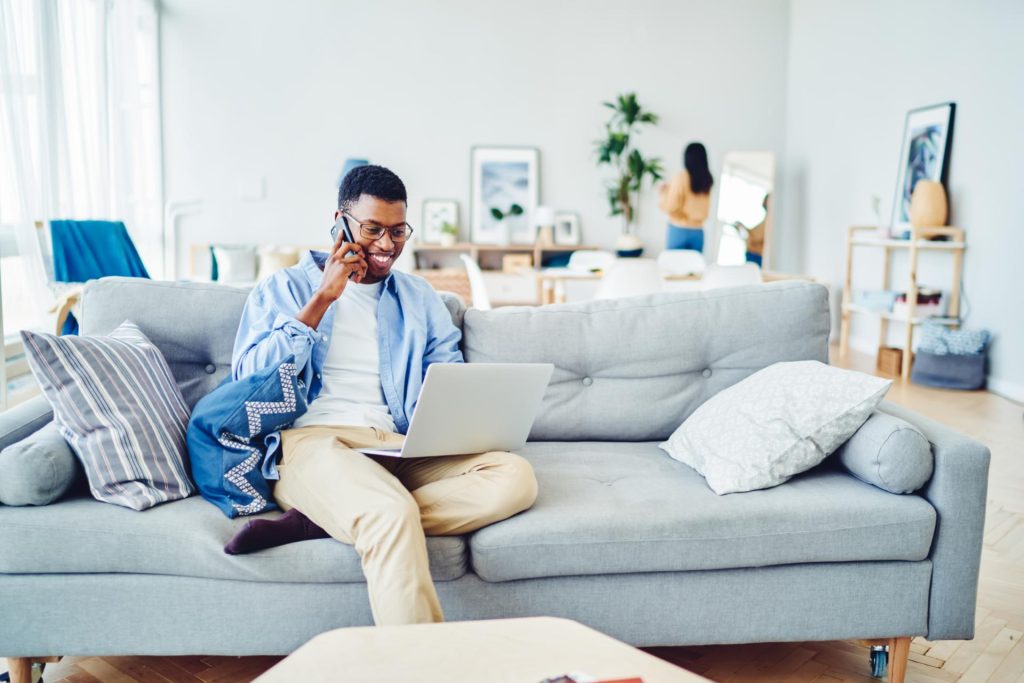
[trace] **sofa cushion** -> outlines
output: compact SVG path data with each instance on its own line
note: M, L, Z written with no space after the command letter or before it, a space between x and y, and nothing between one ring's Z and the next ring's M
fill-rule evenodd
M300 542L247 555L230 556L221 548L252 517L229 520L216 507L196 496L139 512L107 504L85 497L71 497L42 508L0 507L0 574L142 573L248 581L328 583L364 582L359 556L352 547L330 539ZM427 543L432 575L437 581L454 580L466 572L466 549L463 537L431 537ZM269 518L280 513L266 513Z
M472 569L487 582L555 576L724 569L805 563L886 560L918 561L928 557L937 514L923 497L892 495L835 469L816 468L776 488L721 497L715 495L698 473L659 450L656 443L547 443L530 443L519 452L532 463L539 483L539 495L531 510L473 533L469 542Z
M44 395L51 403L60 431L83 464L93 496L102 501L141 510L190 495L195 491L188 474L185 432L190 413L162 354L136 325L126 320L108 336L61 336L25 331L20 332L28 363Z
M485 311L469 309L464 318L463 351L467 362L553 362L556 368L530 436L531 440L561 440L644 441L667 438L679 424L710 397L763 368L780 361L813 360L827 362L830 319L826 287L806 282L789 281L692 293L663 293L650 296L541 307L508 307Z
M213 284L153 281L134 278L111 277L88 282L83 292L80 321L82 335L107 335L127 318L134 322L163 354L190 409L203 396L211 391L230 373L233 346L242 310L248 294L248 289Z
M710 488L720 495L774 487L819 464L846 441L866 421L891 385L892 381L862 373L829 366L814 360L774 364L722 391L698 408L660 447L675 459L692 467L704 476Z
M835 457L848 471L861 480L893 493L910 493L921 488L932 476L934 464L930 443L920 430L904 420L881 412L876 412L836 452Z
M80 462L76 457L55 422L50 422L38 431L0 451L0 503L13 506L30 505L34 506L47 505L60 498L78 481L84 478L84 471Z

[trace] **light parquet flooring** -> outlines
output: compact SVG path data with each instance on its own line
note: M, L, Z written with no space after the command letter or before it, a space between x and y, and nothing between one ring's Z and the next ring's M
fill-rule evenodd
M929 389L896 381L887 398L946 424L987 444L993 453L978 603L976 637L971 641L928 641L919 637L912 642L907 680L911 683L1024 683L1024 464L1024 407L987 392L955 392ZM871 683L867 649L853 641L662 648L649 648L652 653L721 683L785 683L826 682ZM277 657L195 657L105 657L69 658L47 667L45 683L179 683L198 681L209 683L237 683L251 680L281 659ZM854 355L843 365L872 373L873 359Z

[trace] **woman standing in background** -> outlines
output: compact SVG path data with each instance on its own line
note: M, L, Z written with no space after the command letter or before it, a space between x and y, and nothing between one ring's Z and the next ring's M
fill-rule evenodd
M667 214L669 222L666 245L666 249L687 249L703 251L704 241L704 222L708 216L710 204L710 192L714 181L708 166L707 154L704 145L698 142L692 142L685 149L683 156L683 170L672 178L670 182L660 186L660 208Z

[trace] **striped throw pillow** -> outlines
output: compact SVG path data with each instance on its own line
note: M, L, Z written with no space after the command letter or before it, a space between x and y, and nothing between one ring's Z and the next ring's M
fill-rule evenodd
M52 406L60 431L84 466L92 494L96 499L141 511L161 503L187 497L195 490L188 474L185 433L190 413L161 352L134 324L126 321L108 336L58 336L22 331L21 336L31 370Z

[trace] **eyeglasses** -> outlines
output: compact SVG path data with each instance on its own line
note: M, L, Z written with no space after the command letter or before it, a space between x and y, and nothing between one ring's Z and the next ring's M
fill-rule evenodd
M413 228L407 223L389 227L385 227L368 223L363 223L346 212L342 214L347 227L349 218L359 226L359 230L362 237L374 241L381 239L385 233L389 234L392 241L398 243L406 241L413 232Z

